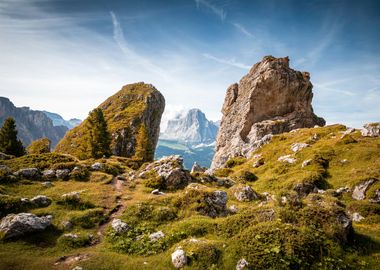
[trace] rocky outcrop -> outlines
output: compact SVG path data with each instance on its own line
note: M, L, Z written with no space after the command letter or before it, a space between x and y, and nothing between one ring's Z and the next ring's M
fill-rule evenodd
M52 216L48 216L38 217L36 215L29 213L20 213L18 214L11 214L2 219L0 226L0 231L2 235L3 239L7 239L21 236L25 234L44 230L51 224Z
M378 123L372 123L366 124L364 125L362 131L361 129L361 133L363 136L370 137L379 137L380 135L380 122Z
M10 117L14 118L16 123L18 132L18 136L25 146L29 145L33 141L43 137L47 137L51 142L53 147L57 144L60 139L64 136L68 129L67 127L63 126L54 126L52 120L43 113L44 112L32 110L28 107L15 107L13 103L9 99L4 97L0 97L0 125L2 125L6 118Z
M131 229L129 225L121 220L119 219L113 219L111 225L111 226L115 232L120 234L129 231Z
M180 247L178 247L171 255L172 262L174 267L177 268L181 268L185 266L186 266L187 262L186 252Z
M376 179L368 179L355 186L352 194L352 198L356 200L364 200L366 196L366 192L370 186L376 182L378 180Z
M140 159L144 162L153 160L154 152L158 140L161 117L165 106L165 100L163 96L153 85L142 83L136 83L125 86L118 92L98 106L102 110L112 137L111 149L113 154L118 156L129 157ZM56 147L55 152L72 154L82 159L90 158L90 149L85 139L89 132L88 121L86 118L80 125L69 131Z
M228 88L222 110L223 116L217 138L216 151L211 168L214 169L222 167L229 158L235 156L243 156L248 157L260 146L256 143L266 135L271 134L277 134L290 131L299 128L321 126L325 125L324 119L318 117L313 113L313 109L311 105L312 97L312 85L310 81L310 74L307 72L300 72L289 68L289 58L275 58L271 56L265 56L262 61L254 65L246 76L241 79L239 84L235 83Z
M182 188L188 185L192 180L192 178L189 171L183 169L183 160L180 156L176 155L171 155L173 156L164 157L152 163L147 166L140 172L139 177L143 179L148 179L157 176L161 178L162 186L164 189L174 190Z

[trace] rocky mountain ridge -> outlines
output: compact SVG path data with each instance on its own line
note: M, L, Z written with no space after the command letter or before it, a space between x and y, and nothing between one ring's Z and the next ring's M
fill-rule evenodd
M69 129L65 126L55 126L50 118L46 116L44 112L40 111L32 110L28 107L16 107L9 99L4 97L0 97L0 124L2 125L6 118L11 117L15 119L17 127L19 137L25 146L29 145L32 141L40 138L45 137L49 138L51 142L53 147L54 147Z
M167 126L166 130L161 133L160 138L168 140L174 140L183 142L194 146L202 143L207 144L214 143L218 129L218 126L213 122L208 120L205 115L201 110L197 109L190 109L187 113L183 115L179 115L175 118L169 120Z
M82 120L75 118L71 118L73 119L66 120L60 115L59 114L46 111L41 111L52 120L54 126L66 126L69 130L79 125L82 121Z

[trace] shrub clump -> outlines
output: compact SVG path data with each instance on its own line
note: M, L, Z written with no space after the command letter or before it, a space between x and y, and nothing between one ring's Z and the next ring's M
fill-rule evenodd
M91 202L82 200L78 194L77 196L74 194L67 194L67 196L64 196L59 199L56 203L68 209L75 210L84 210L92 208L95 208L95 205Z
M59 237L57 242L62 248L67 249L84 247L90 245L92 241L92 237L90 235L72 234L65 234L60 237Z
M70 177L75 180L82 181L87 181L89 179L90 173L88 169L86 167L82 166L78 166L74 168L70 174Z
M252 182L257 180L258 178L255 174L247 170L241 170L239 171L233 175L233 177L234 179L240 181L238 180L245 182Z
M77 216L72 217L70 221L74 225L80 226L81 227L85 229L90 229L95 227L101 224L107 220L107 216L104 214L104 210L101 208L96 208L94 209L89 209Z
M242 164L246 162L248 160L244 157L234 157L232 158L231 158L226 162L225 167L229 168L233 168L234 167Z
M229 168L220 168L214 171L214 175L217 177L228 177L232 172L233 174L233 170Z
M39 154L50 153L51 143L51 141L47 138L42 138L34 141L28 146L26 150L28 154Z

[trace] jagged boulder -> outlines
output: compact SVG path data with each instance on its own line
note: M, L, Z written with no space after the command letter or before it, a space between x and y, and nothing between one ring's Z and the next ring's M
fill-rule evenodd
M368 179L355 186L352 194L352 198L356 200L361 200L365 199L366 195L366 192L371 185L377 181L377 179Z
M0 231L2 235L3 239L7 239L21 236L28 233L45 230L51 223L52 219L52 215L40 217L30 213L20 213L18 214L10 214L3 218L0 224Z
M140 172L139 177L145 179L149 180L152 178L160 178L161 188L173 190L185 187L187 185L193 180L188 170L184 170L182 157L177 155L170 156L164 157L152 163L147 166Z
M218 133L216 147L216 152L212 162L211 169L222 167L229 158L235 156L242 156L249 157L253 151L262 145L261 141L266 135L287 132L299 128L319 126L325 125L324 119L318 117L313 113L313 109L311 105L312 97L312 85L310 81L310 74L307 72L301 72L294 70L289 67L289 61L288 57L282 58L277 58L270 56L265 56L262 61L254 65L246 76L241 79L239 84L235 83L228 88L222 110L223 115L220 128Z
M165 106L165 100L162 94L152 85L141 82L124 86L121 90L109 98L97 107L102 109L112 137L111 149L113 154L119 156L136 158L144 162L153 160L155 148L158 140L161 117ZM91 153L86 138L89 133L88 120L86 119L80 125L69 131L59 143L55 149L56 152L71 154L83 159L89 158Z
M370 137L379 137L380 135L380 122L376 123L369 123L364 125L362 131L361 129L361 133L363 136Z
M24 168L26 169L21 169L14 173L18 177L32 180L37 179L40 177L41 177L41 175L40 171L36 168Z
M258 195L256 193L250 186L246 185L247 186L242 185L238 185L238 186L232 188L233 190L234 197L239 201L250 201L258 199Z

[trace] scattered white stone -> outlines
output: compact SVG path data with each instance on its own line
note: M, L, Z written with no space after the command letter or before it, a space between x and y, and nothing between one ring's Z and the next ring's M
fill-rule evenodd
M378 180L375 179L370 179L363 181L363 182L356 186L355 187L352 194L352 198L356 200L361 200L365 199L367 189L374 183Z
M230 212L234 214L238 212L238 207L236 205L232 205L228 208Z
M46 196L42 195L38 195L29 200L31 201L30 202L34 204L38 207L46 207L50 205L52 201L51 199Z
M53 186L52 182L48 181L44 182L42 182L41 185L48 188L48 187L52 187Z
M79 236L77 234L67 233L68 234L64 234L63 237L66 238L74 239L78 239Z
M61 225L64 230L71 230L73 226L73 224L69 221L62 221Z
M343 138L347 135L352 133L356 130L353 128L347 128L347 130L342 132L342 134L341 138Z
M156 195L165 195L165 193L164 192L160 192L159 189L154 189L151 193L151 194Z
M44 170L42 174L43 174L43 177L48 179L52 179L56 177L56 172L54 170L48 169L46 170Z
M178 247L171 255L172 262L175 268L180 268L184 267L187 263L187 261L186 252L180 247Z
M291 149L293 152L297 152L307 147L309 147L309 144L303 143L294 143L291 145Z
M16 176L28 179L35 179L40 177L40 171L36 168L24 168L26 169L21 169L16 172L15 173Z
M98 171L102 170L104 168L104 164L99 162L97 162L91 165L91 169Z
M202 173L206 171L206 168L204 168L201 166L196 162L195 161L192 167L191 172L191 173L195 173L198 172Z
M241 259L237 262L236 269L237 270L243 270L248 268L249 264L243 257L242 259Z
M73 270L84 270L83 267L77 266L72 269Z
M363 220L364 218L363 216L356 212L352 214L352 220L355 222L359 222Z
M361 131L362 136L371 137L379 137L380 135L380 122L376 123L369 123L364 125L362 130Z
M307 166L311 165L312 161L311 159L306 159L308 160L304 160L302 164L302 168Z
M124 233L131 229L129 225L121 220L119 219L113 219L111 225L114 231L118 233Z
M60 170L56 170L56 177L59 179L67 179L69 177L70 171L69 169L58 169Z
M64 199L69 199L80 200L80 195L81 191L72 191L74 192L67 193L62 195L61 197Z
M258 197L257 195L250 186L246 185L248 186L242 186L234 187L235 191L234 194L235 198L239 201L250 201L258 199Z
M286 156L282 156L278 158L278 161L285 162L290 164L294 164L296 161L296 159L290 155L284 155Z
M149 235L150 241L155 242L159 240L160 239L165 237L165 235L162 231L158 231L158 232L153 233Z

